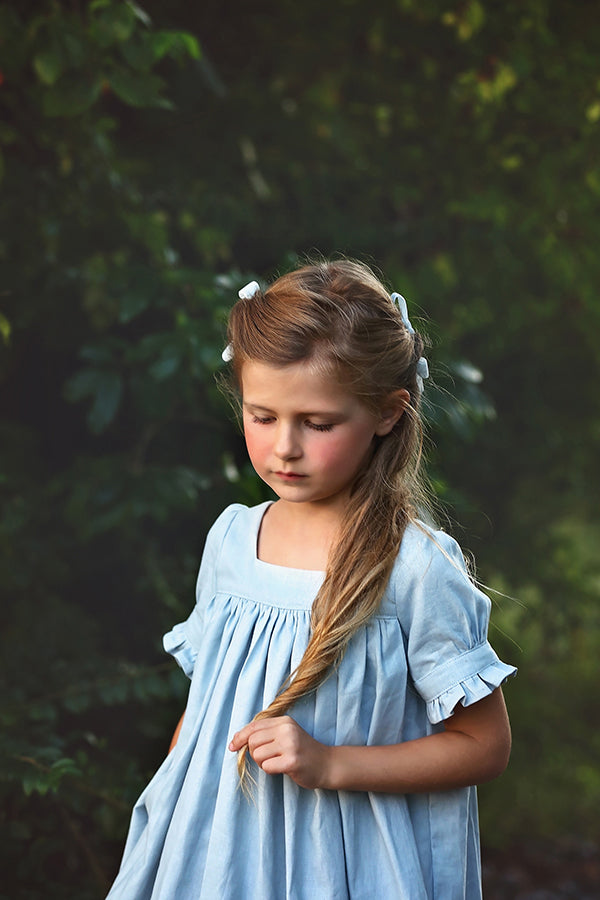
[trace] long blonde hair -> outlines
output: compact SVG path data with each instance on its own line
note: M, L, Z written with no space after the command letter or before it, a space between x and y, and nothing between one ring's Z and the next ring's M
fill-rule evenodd
M340 661L352 636L378 609L407 525L428 497L419 476L422 439L417 364L424 350L421 335L409 331L383 285L369 268L357 262L344 260L312 264L278 278L267 290L235 304L229 317L228 336L233 353L233 373L239 390L244 361L256 360L280 367L305 360L329 375L373 411L380 412L386 399L397 390L407 389L411 401L389 435L375 438L371 456L357 476L341 524L338 540L330 552L324 580L312 606L310 639L300 663L288 677L271 703L254 718L259 719L283 715L296 701L315 690ZM246 751L239 752L238 767L243 785L246 772Z

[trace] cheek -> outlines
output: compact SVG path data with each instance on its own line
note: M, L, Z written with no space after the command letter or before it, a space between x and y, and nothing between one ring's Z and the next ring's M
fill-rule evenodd
M352 434L333 438L326 444L319 446L315 452L322 467L335 470L342 471L355 468L362 460L371 442L372 435L366 432L362 434Z
M263 435L255 429L251 427L245 427L244 433L247 450L251 460L259 460L264 457L266 450L266 442Z

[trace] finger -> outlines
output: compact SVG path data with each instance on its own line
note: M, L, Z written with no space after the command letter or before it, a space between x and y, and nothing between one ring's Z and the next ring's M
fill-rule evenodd
M267 759L259 766L266 775L273 775L290 774L289 766L283 756L277 755Z
M228 748L231 752L236 752L242 749L247 743L247 725L246 727L235 733L229 743Z
M275 741L270 741L265 743L261 743L255 746L251 744L248 745L248 749L251 757L261 769L269 761L276 759L281 756L281 751Z
M235 733L229 745L229 749L235 752L243 748L248 742L252 735L262 734L264 738L267 734L272 734L283 725L295 724L293 720L288 716L281 716L256 720L251 722L239 731Z
M259 720L251 722L239 731L235 733L229 744L229 749L233 751L238 751L248 744L251 737L263 731L272 729L273 718L269 720Z
M268 755L273 755L281 751L281 744L278 733L276 729L260 729L250 735L247 743L248 749L252 757L256 760L258 753L263 756Z

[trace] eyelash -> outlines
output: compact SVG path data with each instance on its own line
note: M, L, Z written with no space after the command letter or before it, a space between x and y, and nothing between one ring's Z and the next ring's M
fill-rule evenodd
M268 418L261 418L253 414L252 419L253 424L261 424L266 425L270 423L272 419Z
M328 432L332 430L334 426L333 424L318 423L314 423L307 421L306 424L310 429L320 432ZM267 425L271 423L272 419L270 418L261 418L255 415L251 418L254 424L258 424Z

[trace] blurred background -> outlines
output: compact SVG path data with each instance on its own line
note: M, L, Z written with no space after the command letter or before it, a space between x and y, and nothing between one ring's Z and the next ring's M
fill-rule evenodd
M412 321L428 335L432 378L426 388L431 478L448 516L444 524L476 559L478 578L493 590L492 643L520 673L505 689L514 731L514 752L507 774L479 791L487 900L545 900L599 896L600 710L598 706L600 358L600 7L591 0L337 0L205 0L201 3L115 0L17 0L0 4L0 582L2 593L0 898L102 898L119 864L132 802L162 759L185 703L187 680L161 649L161 635L192 609L196 572L207 529L224 506L235 500L253 504L266 496L246 462L242 441L216 385L227 311L248 279L269 280L311 254L348 254L372 265L408 299Z

